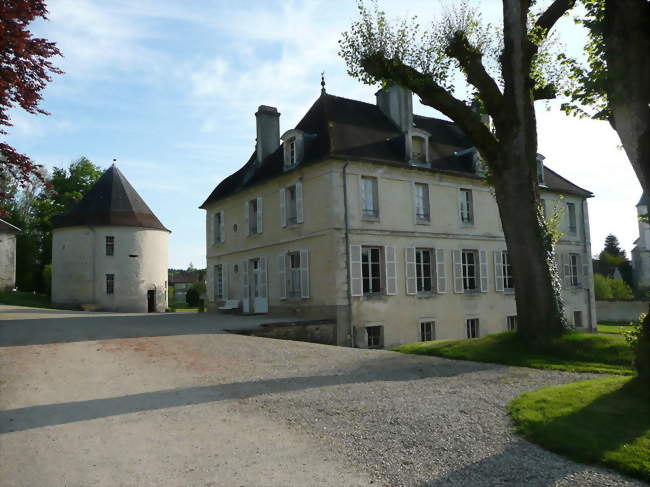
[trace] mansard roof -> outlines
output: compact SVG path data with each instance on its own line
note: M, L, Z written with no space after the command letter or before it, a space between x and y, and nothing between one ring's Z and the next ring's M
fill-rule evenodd
M636 206L648 206L648 198L646 193L644 192L641 197L639 201Z
M52 220L54 228L91 225L106 226L127 226L148 228L169 231L158 219L116 166L112 164L102 175L88 192L84 196L67 214L54 216Z
M18 227L15 226L4 220L0 219L0 231L13 233L17 233L21 231Z
M405 135L376 105L323 93L310 108L295 128L305 133L305 149L303 159L297 167L314 163L330 158L361 160L407 167L413 167L405 157ZM431 166L417 170L445 172L478 178L474 171L472 142L455 123L436 118L413 115L414 126L429 132L429 155ZM255 184L283 174L283 149L281 145L277 150L270 154L258 165L255 151L242 168L224 179L212 192L200 207L201 208ZM545 175L545 189L587 197L592 196L591 192L579 187L547 168Z

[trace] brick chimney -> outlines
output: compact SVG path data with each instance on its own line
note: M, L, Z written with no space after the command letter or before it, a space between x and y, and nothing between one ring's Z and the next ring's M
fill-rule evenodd
M280 131L279 122L280 114L275 107L260 105L257 112L255 114L256 118L257 138L256 144L257 160L258 164L262 162L264 158L275 151L280 145Z
M413 118L412 95L411 91L398 85L392 83L387 86L376 93L376 103L383 113L389 118L400 128L402 132L406 132L410 130L413 124Z

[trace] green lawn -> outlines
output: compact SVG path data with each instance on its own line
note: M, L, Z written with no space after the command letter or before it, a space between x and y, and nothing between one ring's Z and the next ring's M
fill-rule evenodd
M633 352L622 336L610 334L569 333L552 341L548 346L541 350L530 350L514 332L505 332L476 339L431 341L399 346L392 349L404 353L438 356L448 358L548 369L582 372L608 373L630 375L636 373L631 365L633 357Z
M599 333L622 334L627 331L630 331L631 326L629 323L607 322L597 323L597 330Z
M28 292L16 292L8 291L6 292L0 292L0 304L23 306L41 308L62 309L66 309L59 306L55 306L51 304L49 295L35 294ZM70 309L80 309L78 308L67 308Z
M547 449L583 463L604 465L629 475L650 481L650 389L636 378L618 376L585 381L559 386L545 388L523 394L509 404L510 413L516 425L516 430L527 439Z

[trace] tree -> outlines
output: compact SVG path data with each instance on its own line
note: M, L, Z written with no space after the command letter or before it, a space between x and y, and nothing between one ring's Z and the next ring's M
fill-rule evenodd
M46 20L48 12L44 0L13 0L8 2L0 2L0 134L4 135L8 133L3 127L12 126L9 113L12 108L18 106L31 114L49 114L40 107L41 92L51 80L51 74L62 74L61 70L52 64L49 58L62 55L54 43L41 38L34 38L27 28L30 23L37 19ZM21 185L27 185L33 176L42 180L42 174L39 170L40 166L24 155L19 153L7 143L0 142L0 179L17 181ZM0 186L0 199L7 197Z
M613 277L616 270L620 272L621 277L627 286L630 287L633 285L633 272L630 260L628 259L624 250L620 248L620 243L615 235L610 234L605 238L604 248L600 253L598 259L594 259L594 271L608 277Z
M540 211L537 175L537 140L534 101L554 97L556 89L551 72L542 68L550 53L543 46L557 20L574 6L574 0L554 0L542 14L534 16L529 1L503 0L503 22L498 44L490 42L489 29L481 26L479 15L464 4L428 31L421 31L415 19L393 26L376 7L372 13L360 2L360 17L342 37L340 54L347 63L349 74L368 84L393 82L416 93L423 104L438 110L451 119L471 138L487 166L490 180L494 188L517 289L518 333L532 343L541 342L566 330L552 235ZM454 95L451 72L455 67L461 72L473 91L473 96L493 122L492 130L484 124L479 114ZM484 55L496 66L501 78L490 74L490 64L484 63Z
M191 287L186 293L186 302L190 307L194 307L198 306L199 302L200 296L198 292L195 288Z
M625 251L621 249L620 244L616 236L612 234L608 234L605 240L604 251L605 252L612 256L625 257Z

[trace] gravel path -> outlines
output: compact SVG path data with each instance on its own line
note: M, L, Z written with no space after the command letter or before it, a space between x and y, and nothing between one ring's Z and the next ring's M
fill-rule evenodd
M77 317L72 343L51 343L0 347L0 483L4 486L94 485L335 486L364 485L411 486L574 486L630 486L643 484L603 469L576 464L515 437L504 405L523 391L587 378L583 375L403 355L385 351L367 351L269 339L192 331L192 322L168 336L97 340L84 340Z

